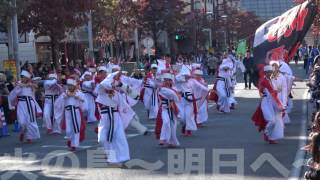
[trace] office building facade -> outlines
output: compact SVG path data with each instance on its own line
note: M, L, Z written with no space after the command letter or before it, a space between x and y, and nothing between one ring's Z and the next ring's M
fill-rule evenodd
M255 12L255 13L260 19L263 22L271 19L275 17L280 15L291 8L294 7L295 4L294 4L293 0L241 0L240 3L240 8L245 11L248 11Z

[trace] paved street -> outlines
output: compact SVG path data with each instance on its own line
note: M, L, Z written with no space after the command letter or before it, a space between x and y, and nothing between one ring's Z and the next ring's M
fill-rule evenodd
M11 179L96 179L143 179L180 179L184 178L195 179L285 179L291 174L295 172L294 164L297 152L300 148L299 141L306 137L300 135L308 108L305 100L307 93L305 83L297 82L294 91L294 109L290 116L292 123L285 128L285 138L276 145L270 145L264 142L261 135L257 131L252 122L251 117L259 102L259 96L257 90L244 90L244 83L237 84L236 96L239 103L235 111L227 115L217 113L214 104L209 104L209 121L191 137L183 137L179 129L178 136L182 148L174 149L160 148L152 132L147 136L138 135L135 130L128 128L127 133L130 149L131 161L127 162L125 168L116 168L104 167L104 158L99 151L93 152L99 148L94 130L95 124L88 125L87 138L78 151L73 154L67 150L63 135L55 136L46 134L42 129L42 139L32 144L22 144L18 142L18 133L11 132L10 137L0 139L0 179L11 177ZM144 124L153 132L154 122L146 121L146 113L141 103L134 108ZM292 65L296 75L301 78L306 78L303 74L301 65ZM168 173L176 173L180 176L168 176ZM68 159L62 160L66 156L73 160ZM17 157L10 157L15 153Z

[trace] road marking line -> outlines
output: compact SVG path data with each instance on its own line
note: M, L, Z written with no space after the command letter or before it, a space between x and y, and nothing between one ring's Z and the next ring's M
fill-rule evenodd
M296 154L294 162L297 162L305 159L305 151L300 149L301 148L305 146L306 146L306 140L305 136L307 136L307 119L309 119L304 117L306 117L305 115L306 113L308 118L307 109L308 103L308 90L305 90L303 97L304 100L306 100L304 104L303 102L303 112L301 118L302 118L300 134L300 137L304 137L305 138L300 138L299 144L298 148L299 148ZM294 167L292 168L288 179L291 180L299 180L300 178L300 173L301 175L303 165L302 164L297 167Z
M59 145L61 146L57 145L43 145L40 147L45 148L66 148L67 146L68 145L63 146ZM87 149L93 147L91 146L80 146L77 148L82 149Z

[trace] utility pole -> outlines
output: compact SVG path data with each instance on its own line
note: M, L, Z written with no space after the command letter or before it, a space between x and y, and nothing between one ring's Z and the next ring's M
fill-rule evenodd
M20 67L19 50L19 40L18 25L17 16L17 12L16 8L17 8L16 0L12 0L11 2L10 0L10 4L12 11L13 9L12 24L12 31L13 49L14 58L16 62L17 79L20 79Z
M140 61L140 53L139 38L139 30L137 26L134 31L134 35L135 47L136 58L137 58L136 60L137 62ZM132 2L136 3L140 3L139 0L132 0Z
M192 42L192 46L193 52L196 52L197 50L197 35L198 22L196 22L196 19L195 19L197 15L196 16L195 7L194 8L195 1L193 0L191 0L191 12L193 16L193 24L197 23L195 24L197 24L196 26L192 26L192 35L193 33Z
M135 48L136 52L136 57L137 59L136 60L137 62L140 61L140 54L139 41L139 37L138 28L135 28L134 33Z
M89 57L91 61L94 57L93 41L93 37L92 24L92 16L91 9L88 14L88 33L89 49Z
M7 26L8 34L7 32L8 40L8 59L13 60L14 58L13 44L12 31L12 17L10 17L12 16L8 17L8 22Z

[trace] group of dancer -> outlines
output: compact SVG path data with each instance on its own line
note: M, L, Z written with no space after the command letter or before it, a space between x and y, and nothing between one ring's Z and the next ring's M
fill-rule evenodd
M146 110L148 120L155 123L155 134L160 146L171 147L176 147L180 146L177 134L177 126L181 123L181 134L186 137L193 136L193 132L197 131L208 119L208 101L210 97L208 85L204 79L200 64L194 64L186 62L177 65L173 68L169 57L165 57L152 65L146 73L144 79L136 79L129 77L122 71L120 66L112 63L102 66L88 68L83 74L75 73L68 76L66 81L63 85L55 72L48 74L47 79L42 81L45 97L43 112L35 97L35 91L38 87L29 71L23 70L19 81L9 95L9 102L11 107L15 107L17 114L17 119L21 128L20 141L29 143L41 137L37 122L37 117L42 116L43 124L49 134L60 134L65 131L67 140L66 144L73 152L85 138L86 124L98 122L95 130L97 134L98 143L104 148L108 163L113 164L122 163L130 159L128 142L126 136L126 130L128 126L135 128L140 134L147 135L149 130L140 122L138 114L132 108L141 100ZM292 109L291 90L295 78L289 66L284 61L273 61L263 68L265 73L258 86L262 99L261 104L258 108L253 118L260 131L263 131L264 139L271 144L275 144L278 139L283 138L284 124L291 122L288 115ZM228 113L235 108L236 102L234 92L236 84L236 74L237 68L243 70L238 60L230 54L225 57L220 65L214 85L214 91L216 95L217 110L221 113Z
M97 123L96 131L98 143L104 148L108 163L117 164L130 160L128 144L125 131L128 126L132 126L141 134L148 135L148 129L141 123L138 116L132 108L141 100L147 110L148 119L156 124L155 133L160 146L176 147L180 145L177 136L177 124L181 123L181 130L184 136L192 136L192 131L196 131L208 118L208 103L207 99L208 85L202 77L203 73L199 64L182 64L178 71L173 69L170 64L170 58L156 61L146 73L145 78L140 80L129 77L122 71L120 66L111 63L96 68L90 67L82 74L76 73L69 75L63 84L61 78L53 71L41 83L44 89L45 99L42 110L35 97L35 92L40 83L35 80L31 73L26 70L22 70L20 79L8 97L10 106L15 108L21 132L19 137L21 142L31 143L41 137L37 121L40 116L43 120L43 125L47 130L47 134L61 134L64 130L67 139L66 144L72 152L76 150L85 138L87 123Z
M284 132L285 124L289 124L290 122L289 114L293 108L292 95L291 91L295 81L301 81L294 76L292 71L290 67L287 63L282 60L277 61L270 61L270 63L261 68L260 80L258 86L259 92L261 97L261 101L257 109L252 118L259 131L262 132L265 141L271 144L278 144L277 140L281 140L284 136Z

